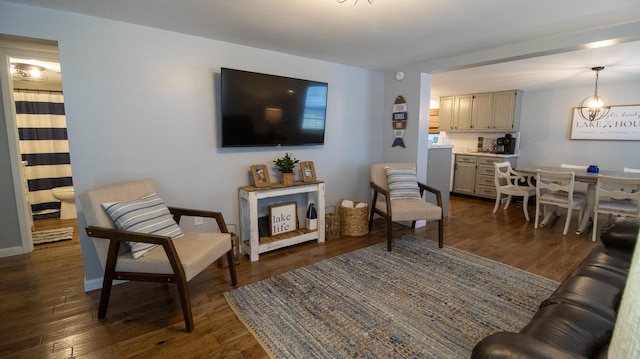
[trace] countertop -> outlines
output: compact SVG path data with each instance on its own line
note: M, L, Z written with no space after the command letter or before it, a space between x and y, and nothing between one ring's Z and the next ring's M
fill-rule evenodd
M451 149L455 146L451 145L437 145L433 144L429 147L430 151L432 149Z
M465 155L478 156L489 157L508 158L516 158L520 155L518 154L500 154L489 152L468 152L464 153L454 153L457 155Z

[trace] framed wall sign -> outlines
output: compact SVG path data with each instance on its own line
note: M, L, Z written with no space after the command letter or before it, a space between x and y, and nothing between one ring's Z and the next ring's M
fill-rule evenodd
M316 175L314 165L315 164L311 161L300 162L300 167L301 169L303 182L311 182L316 181Z
M262 164L260 165L251 165L251 171L253 176L254 182L254 187L262 187L270 185L270 179L268 171L267 166Z
M278 204L269 206L269 232L270 236L281 234L297 230L298 225L297 210L297 201Z
M579 114L577 108L573 108L572 113L571 140L640 140L640 105L624 105L622 106L612 106L609 112L604 118L594 121L589 121L582 118Z

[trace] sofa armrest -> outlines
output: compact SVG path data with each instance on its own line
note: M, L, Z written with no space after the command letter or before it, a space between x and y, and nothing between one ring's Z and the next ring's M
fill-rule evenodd
M527 358L536 359L546 359L550 358L559 359L582 359L586 358L554 347L527 335L509 332L498 332L485 338L476 345L473 349L471 359L523 359Z

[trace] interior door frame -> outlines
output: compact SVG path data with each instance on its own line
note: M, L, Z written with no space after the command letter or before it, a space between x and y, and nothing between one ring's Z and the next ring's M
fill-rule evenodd
M7 141L9 149L11 168L11 173L13 182L21 240L22 248L22 254L32 252L34 248L29 218L30 212L27 207L26 195L23 184L24 180L21 169L21 155L19 147L19 139L13 93L13 85L10 72L10 58L14 57L31 58L41 60L59 62L59 53L56 41L41 40L50 44L5 40L0 37L0 87L7 130Z

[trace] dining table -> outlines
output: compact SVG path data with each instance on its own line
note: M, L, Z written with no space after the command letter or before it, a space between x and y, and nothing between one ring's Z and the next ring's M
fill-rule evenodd
M582 217L579 221L578 228L575 235L580 235L587 232L592 222L593 211L594 209L597 179L599 175L623 178L640 178L640 173L605 170L600 170L597 172L590 172L582 169L568 168L557 166L525 166L514 169L518 172L526 176L531 176L535 179L538 170L557 172L574 172L575 176L575 181L581 182L587 184L586 198L586 207ZM540 226L547 226L554 217L554 211L550 211L545 216Z

